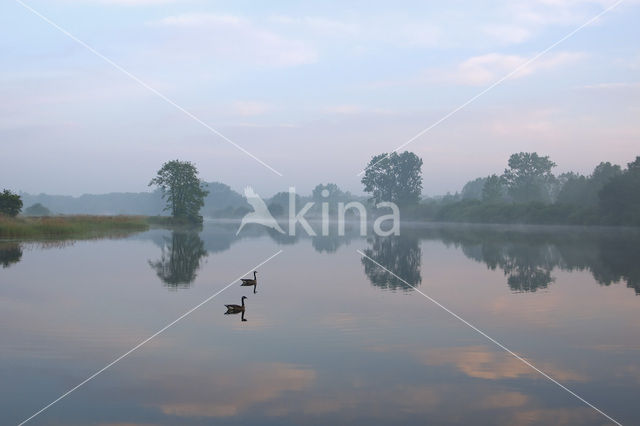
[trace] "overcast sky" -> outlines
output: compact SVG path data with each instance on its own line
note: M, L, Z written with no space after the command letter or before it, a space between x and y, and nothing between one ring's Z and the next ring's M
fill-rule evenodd
M203 180L225 182L237 190L249 184L266 196L293 186L305 194L319 182L334 182L345 189L361 194L360 172L374 153L389 152L612 4L609 0L432 1L371 1L337 2L161 0L24 0L29 5L281 173L280 177L16 2L7 0L0 2L0 187L33 193L69 194L144 191L162 162L177 158L195 162ZM457 191L469 179L503 171L510 153L531 150L547 155L559 165L555 173L571 170L587 173L601 160L625 164L640 154L640 3L627 0L406 147L423 158L424 193L430 195Z

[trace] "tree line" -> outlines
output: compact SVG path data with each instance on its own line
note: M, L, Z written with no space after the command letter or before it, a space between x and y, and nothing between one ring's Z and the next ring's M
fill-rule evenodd
M480 177L470 181L458 193L435 197L422 197L422 159L413 153L406 151L402 153L383 153L372 157L361 180L372 206L383 201L391 201L402 207L402 216L409 219L462 222L606 225L640 225L640 156L624 167L601 161L588 176L572 172L553 175L556 164L547 156L542 156L535 152L514 153L509 158L503 173ZM230 199L230 191L237 199L232 199L236 205L206 213L211 216L241 217L251 210L241 196L224 185L212 186L200 180L196 166L188 161L173 160L163 164L149 184L156 187L166 204L165 208L177 222L202 222L201 210L207 197L212 189L210 197ZM316 210L325 201L331 206L341 202L365 199L342 190L334 183L318 184L308 197L296 196L296 202L316 201ZM0 215L15 216L21 212L22 202L19 195L5 189L0 195ZM288 214L289 192L280 192L267 200L269 210L276 217ZM25 210L25 214L43 216L51 213L42 205L35 205Z
M509 158L504 172L474 179L465 184L460 193L421 199L422 182L421 173L422 159L410 152L377 155L372 158L362 179L365 191L369 193L374 201L393 201L404 206L403 214L405 218L463 222L605 225L640 225L640 156L628 164L626 168L603 161L588 175L571 172L554 175L552 171L557 165L547 156L542 156L535 152L514 153Z

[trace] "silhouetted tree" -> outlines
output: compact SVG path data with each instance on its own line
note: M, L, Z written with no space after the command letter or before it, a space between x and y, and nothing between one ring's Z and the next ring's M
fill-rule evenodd
M487 178L477 178L473 180L466 183L463 187L461 193L462 200L473 199L479 200L482 199L483 189Z
M589 179L582 175L573 173L567 174L567 178L559 193L556 201L559 203L569 204L577 206L586 206L594 203L590 202L589 194L591 191Z
M202 217L198 214L204 203L204 199L208 193L205 189L205 184L198 179L198 171L194 164L177 160L166 162L157 173L157 176L150 181L149 186L156 185L161 189L164 199L166 196L167 204L164 210L171 210L173 218L194 222L202 222Z
M9 216L14 217L18 215L22 209L23 203L20 196L6 189L0 194L0 214L8 215Z
M372 194L372 200L376 203L384 201L390 201L400 205L415 204L419 202L422 189L422 181L421 168L423 163L421 159L413 153L406 151L401 154L394 152L390 154L382 154L374 156L369 163L361 181L365 186L364 191Z
M28 216L47 216L51 215L51 211L40 203L36 203L25 209L24 214Z
M330 201L335 201L340 200L345 196L344 192L340 190L338 186L334 183L328 183L326 184L318 184L312 191L312 199L317 202ZM328 193L326 198L322 194L322 193L325 189Z
M541 157L536 153L527 153L521 152L510 156L508 163L509 168L505 170L503 177L509 193L515 202L528 202L535 201L548 202L552 201L549 190L554 178L551 169L557 165L547 156Z
M612 165L610 162L601 162L594 170L591 175L587 177L573 173L567 173L560 176L568 176L557 198L557 202L580 206L595 207L598 203L599 199L598 195L605 185L615 177L619 176L623 173L619 165Z
M489 176L485 179L484 184L482 190L482 201L489 203L495 203L501 201L503 198L504 191L503 190L503 184L501 178L494 174Z
M290 196L289 192L283 191L275 194L268 200L268 208L271 213L275 216L289 216L289 204ZM299 210L304 203L299 195L295 193L295 197L296 210Z
M274 203L273 202L268 205L268 209L271 214L275 217L279 217L284 215L285 213L284 207L280 204Z
M640 225L640 156L637 156L634 162L629 163L627 168L622 174L612 177L603 187L599 194L599 204L600 210L607 222L614 224Z

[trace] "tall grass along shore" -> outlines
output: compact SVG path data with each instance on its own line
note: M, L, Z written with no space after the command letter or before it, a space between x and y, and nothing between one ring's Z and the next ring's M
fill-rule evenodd
M147 230L149 226L147 216L98 216L82 215L47 217L9 217L0 215L0 238L86 238L133 233Z

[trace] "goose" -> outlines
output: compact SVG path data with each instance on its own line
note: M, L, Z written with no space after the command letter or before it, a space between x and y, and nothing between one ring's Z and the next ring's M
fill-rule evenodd
M241 286L253 286L257 285L257 271L253 271L254 277L253 279L241 279L242 283L241 282Z
M227 309L227 314L232 313L238 313L243 312L245 311L245 307L244 300L248 298L246 296L242 296L241 301L242 305L231 304L225 305Z

